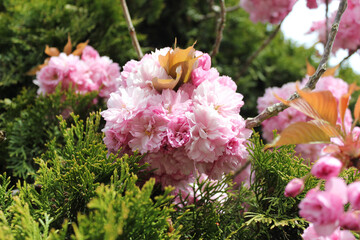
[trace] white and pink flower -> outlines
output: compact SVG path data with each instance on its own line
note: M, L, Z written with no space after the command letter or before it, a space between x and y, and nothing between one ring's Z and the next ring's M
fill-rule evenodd
M39 86L38 94L46 94L53 93L58 85L61 84L63 90L68 89L70 85L78 93L84 94L93 91L99 91L99 97L106 99L108 99L111 93L118 89L120 83L116 80L120 75L120 67L109 58L105 56L101 57L97 51L90 46L86 46L83 50L81 57L71 54L67 55L64 53L60 53L60 55L51 57L47 65L37 72L34 83Z
M119 78L120 86L117 91L111 94L107 104L109 108L101 113L106 122L104 130L105 136L104 141L110 152L117 152L121 148L146 154L142 161L148 163L156 180L164 186L172 185L183 191L187 188L187 184L194 181L194 176L204 175L212 179L218 179L224 174L235 171L243 165L248 157L248 153L246 148L247 140L251 135L252 131L245 128L245 121L239 114L240 110L244 103L242 94L236 93L236 84L228 76L221 76L215 68L211 68L211 57L207 54L195 50L193 54L197 61L187 73L189 77L186 83L180 84L174 89L154 89L153 79L172 79L170 70L162 65L159 59L164 59L169 52L176 51L169 48L163 48L145 56L139 61L132 60L125 64ZM91 60L97 56L89 50L85 56ZM177 73L181 73L178 68Z

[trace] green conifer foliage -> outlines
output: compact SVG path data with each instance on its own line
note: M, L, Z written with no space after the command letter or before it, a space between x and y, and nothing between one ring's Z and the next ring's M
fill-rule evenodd
M60 0L56 1L40 0L23 1L21 0L5 0L0 2L0 34L1 38L0 43L0 94L1 98L13 98L23 86L31 86L34 76L27 76L26 73L33 67L44 62L46 56L44 52L46 45L56 47L62 50L66 43L68 34L70 34L74 47L77 43L89 40L91 45L95 47L101 55L106 55L122 65L131 58L137 57L133 48L126 23L122 13L120 2L116 0L82 0L78 1Z
M0 128L6 132L6 140L0 143L1 149L0 161L4 172L4 167L12 171L13 175L22 178L28 178L30 174L34 174L35 168L33 158L41 155L45 150L45 143L53 138L59 137L59 132L57 115L62 114L69 117L69 112L73 111L85 118L89 111L99 109L102 105L101 100L98 105L93 104L93 100L97 96L96 92L84 95L76 94L72 89L64 93L59 86L55 93L44 96L37 96L34 90L28 89L23 89L21 93L14 99L5 99L0 102L1 106L5 111L0 117Z
M313 177L309 177L305 182L305 188L303 193L294 198L284 196L284 190L288 182L295 177L300 178L309 173L310 169L308 165L304 164L304 160L295 156L294 146L285 146L271 150L263 151L264 145L260 139L259 134L255 133L249 146L249 152L251 156L252 169L251 188L255 198L251 206L245 214L245 223L246 227L252 229L252 235L250 239L301 239L301 233L307 226L307 222L298 216L298 204L308 190L316 186L318 181Z
M155 197L155 203L151 198L152 191L155 183L154 179L151 179L142 186L141 190L136 184L137 176L127 176L128 178L121 181L114 175L111 186L100 185L96 191L97 195L88 205L90 212L88 215L78 215L78 224L74 225L75 239L179 239L179 230L169 231L169 227L170 213L174 211L173 207L169 206L171 188L166 188L162 195Z
M86 208L86 204L96 195L95 190L101 183L109 183L112 175L116 168L120 172L124 161L128 163L132 172L136 172L140 169L137 164L139 157L131 156L124 156L120 158L112 154L109 155L105 145L102 141L103 134L98 132L100 121L100 117L99 113L91 114L85 123L76 116L72 114L75 123L68 128L66 121L61 118L60 127L60 131L64 140L63 145L54 139L47 146L48 150L39 158L36 159L36 163L40 165L36 178L35 184L41 186L41 191L37 199L41 199L41 205L44 206L57 221L62 223L65 217L71 221L75 220L78 212L84 212Z
M174 210L170 204L172 188L165 188L164 192L156 197L152 196L155 180L151 179L140 188L137 184L137 173L145 167L137 164L141 156L129 156L125 155L120 158L112 154L108 154L105 144L102 142L103 134L98 132L100 121L100 113L92 113L85 123L77 116L71 113L74 123L68 127L68 122L60 117L60 132L63 138L63 142L57 142L55 138L47 144L47 151L35 161L41 166L36 174L35 184L29 184L25 182L18 182L16 191L11 192L10 181L5 175L0 177L1 181L0 190L0 236L6 236L10 239L69 239L72 233L71 239L145 239L178 239L180 231L176 230L169 231L171 214Z

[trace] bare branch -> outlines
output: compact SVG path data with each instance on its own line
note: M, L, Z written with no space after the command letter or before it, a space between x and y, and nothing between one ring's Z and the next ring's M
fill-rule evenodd
M325 5L326 3L325 15L326 23L325 21L326 25L325 27L326 31L325 33L326 35L326 41L328 40L329 32L329 22L328 13L329 7L328 9L329 1L330 0L326 0Z
M129 31L132 41L132 43L137 53L139 59L143 58L143 54L139 43L137 37L135 29L132 23L131 17L126 3L126 0L121 0L121 3L126 21L128 26Z
M213 57L218 53L222 38L223 34L223 30L225 26L226 16L225 0L220 0L220 7L221 9L219 18L218 22L216 38L213 48L212 52L211 53L211 57Z
M220 11L216 8L211 7L214 11L209 13L205 15L200 16L199 19L201 21L206 20L211 18L216 17L219 12ZM232 6L228 7L225 9L226 13L232 12L237 10L241 8L240 2L239 4Z
M240 1L238 4L230 7L226 8L226 12L228 12L226 13L238 10L240 7L241 9Z
M267 39L265 39L261 46L250 56L249 56L244 65L239 73L237 77L239 77L243 75L247 70L253 61L260 53L262 51L267 47L277 34L279 31L281 27L283 20L282 20L278 26L276 28L269 36Z
M341 61L339 64L340 67L345 61L346 61L354 54L359 50L359 46L356 50L349 50L349 53L347 57L346 57L342 60Z
M328 37L328 40L324 49L323 55L316 71L309 79L304 89L308 89L313 90L315 87L317 82L326 69L326 64L329 58L332 48L339 26L341 18L347 7L347 0L341 0L338 9L335 19ZM246 128L250 129L258 126L265 120L271 117L276 115L288 107L282 103L277 103L267 108L254 118L248 118L246 121ZM299 94L295 93L288 99L291 100L297 98Z
M233 181L236 177L237 176L240 174L250 165L251 161L249 160L247 160L244 165L243 165L235 172L234 173L232 176Z
M6 140L5 132L1 130L0 131L0 143Z

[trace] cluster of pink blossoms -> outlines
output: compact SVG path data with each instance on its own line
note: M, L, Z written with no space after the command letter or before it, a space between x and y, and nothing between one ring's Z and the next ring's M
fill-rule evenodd
M276 24L280 23L291 11L297 0L242 0L240 3L242 8L250 14L250 19L254 22L258 22ZM307 0L307 7L311 9L317 8L321 3L326 3L326 0ZM329 4L332 0L328 0Z
M281 22L288 14L292 9L297 0L242 0L240 4L250 15L250 19L254 22L258 22L259 21L264 23L269 22L273 24L277 24Z
M353 182L347 186L343 179L337 177L344 167L343 162L336 158L337 154L329 154L323 156L316 161L311 170L311 174L316 177L325 181L325 191L321 191L318 187L310 190L299 204L300 216L311 222L310 226L304 231L303 237L305 240L316 239L332 239L353 240L355 238L349 230L356 231L360 231L360 182ZM289 182L285 189L285 196L290 197L295 197L304 190L304 179L295 178ZM360 128L355 127L349 136L354 142L359 141L360 132ZM334 144L338 144L340 148L344 146L347 150L351 149L338 139L333 139ZM347 211L344 211L346 204L349 204ZM333 146L329 145L329 148L333 148L337 145Z
M120 75L120 68L118 64L113 62L109 57L105 56L100 57L99 53L95 49L90 46L86 46L82 51L81 57L71 54L61 53L57 56L52 56L49 60L46 66L42 67L41 70L36 73L36 78L33 82L39 86L38 94L44 94L53 93L56 87L61 83L62 89L68 89L71 84L75 91L82 94L93 91L99 91L99 96L103 98L109 98L111 92L116 91L119 86L117 79Z
M326 0L307 0L307 7L310 9L314 9L318 7L320 5L318 4L325 3L326 3ZM331 1L332 0L328 0L328 5Z
M218 179L224 174L240 167L248 157L246 143L251 134L250 130L246 129L244 119L239 115L240 109L244 104L242 95L236 92L236 85L232 79L226 76L220 76L217 70L211 67L211 60L209 55L194 50L193 58L196 62L189 73L189 81L175 88L176 90L169 89L155 90L154 85L154 80L163 79L173 79L167 71L161 64L159 58L164 58L179 49L163 48L145 56L139 61L131 60L123 68L121 75L121 86L116 92L111 93L107 104L109 108L101 113L107 123L103 131L105 135L104 141L110 151L115 153L120 150L130 153L137 151L145 155L143 161L148 163L158 181L164 185L171 185L181 188L186 189L188 183L193 181L195 175L205 174L212 179ZM179 76L183 69L177 66L175 75ZM170 56L170 62L177 57Z
M345 240L356 239L349 230L360 231L360 182L355 182L347 185L343 179L336 177L339 173L342 166L341 162L335 158L329 157L323 157L321 163L317 162L312 169L312 173L316 176L326 180L325 187L325 191L322 191L318 188L311 189L306 195L299 205L300 212L300 216L311 222L310 226L304 231L303 239L341 239ZM302 179L293 179L287 186L285 190L285 196L293 197L300 193L304 187ZM346 211L343 210L346 204L350 205Z
M294 108L289 108L275 116L262 122L262 135L265 140L269 142L273 141L273 130L276 129L278 134L279 134L287 127L291 124L297 122L305 122L311 120L307 116ZM258 98L257 103L257 108L259 113L267 107L279 102L274 95L275 94L284 99L286 99L296 91L296 82L285 83L282 87L272 87L265 90L264 96ZM320 78L316 86L316 90L329 90L338 101L342 95L347 93L349 85L341 79L330 76ZM314 162L321 155L321 151L325 144L300 144L296 146L296 153L305 159L309 159ZM345 127L350 130L352 119L351 113L348 108L345 115ZM303 79L300 85L304 86L308 80L308 77ZM340 123L340 117L337 122Z
M303 238L306 239L340 239L347 240L356 239L349 230L353 230L357 231L360 230L359 206L360 194L359 188L360 182L354 182L347 186L343 179L333 177L326 181L325 187L325 191L321 191L318 189L312 189L307 193L305 198L299 203L300 212L300 216L313 223L304 231ZM345 212L343 206L348 203L350 203L349 209Z
M360 0L348 0L348 6L342 17L336 37L332 50L335 52L340 48L344 49L348 49L349 51L353 51L357 50L360 45L360 13L359 15L360 9ZM325 44L327 39L326 32L326 20L321 20L323 21L314 22L309 32L318 32L320 41ZM334 12L328 21L331 23L335 20L336 12ZM331 28L331 25L327 27Z
M281 100L287 105L297 109L313 119L311 122L307 123L296 122L291 125L285 130L286 134L281 135L266 147L282 146L280 145L302 142L314 143L319 142L331 142L323 149L324 155L317 160L312 167L310 173L300 179L296 178L290 181L286 187L284 195L288 197L295 197L304 190L304 180L311 174L321 180L318 186L308 191L305 197L299 204L299 215L304 218L312 224L306 229L303 235L304 239L356 239L349 230L360 231L360 182L354 182L347 185L344 180L338 177L341 171L348 168L353 167L360 169L360 128L355 125L360 120L360 97L358 98L353 112L355 121L352 122L350 127L345 127L345 115L351 94L360 88L354 84L350 84L348 92L340 96L340 101L329 91L320 91L316 92L304 91L297 88L300 98L291 101ZM325 182L325 191L320 190L321 182ZM336 123L339 115L341 119L340 124ZM292 134L293 138L287 137Z

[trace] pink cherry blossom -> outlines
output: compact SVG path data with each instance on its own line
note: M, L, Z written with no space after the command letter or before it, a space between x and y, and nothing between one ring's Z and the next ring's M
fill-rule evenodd
M217 70L211 67L211 59L208 54L196 51L194 55L198 58L188 82L175 89L154 90L152 78L171 79L164 68L160 65L159 56L167 54L170 48L163 48L146 55L139 61L132 60L125 64L118 81L120 85L116 92L111 93L107 103L108 109L101 113L106 122L105 127L102 131L106 134L104 140L110 152L118 152L120 148L125 152L130 153L137 150L142 154L146 153L141 163L148 163L151 170L151 174L162 186L171 185L175 186L178 192L185 193L188 186L199 174L212 179L219 179L222 175L236 170L245 164L248 157L248 153L246 148L247 140L253 132L245 127L245 121L239 114L240 110L244 103L242 94L236 92L236 84L228 76L220 76ZM89 51L86 55L91 62L96 58L96 53ZM103 75L99 75L98 79L102 79ZM244 179L250 174L244 174Z
M132 87L130 88L121 88L116 92L111 94L107 104L108 104L108 109L102 112L101 114L108 124L111 122L116 123L120 123L127 120L132 119L136 115L147 107L147 103L148 99L152 97L151 92L143 90L139 87Z
M167 132L167 139L170 145L175 148L178 148L187 144L190 140L191 136L189 123L186 117L177 117L170 120L170 121L168 125Z
M287 185L285 189L284 195L287 197L295 197L303 191L304 187L304 181L302 179L296 178L294 179L292 179Z
M343 213L343 208L342 199L336 195L325 191L320 191L316 189L311 189L306 195L306 197L300 202L299 206L300 210L299 212L300 216L313 223L315 230L318 235L324 236L328 236L332 234L338 226L339 219Z
M325 191L331 194L336 195L341 199L343 205L345 205L348 201L348 195L347 197L348 188L344 180L340 178L337 177L333 177L333 178L328 179L325 184Z
M348 6L342 17L332 50L335 52L339 49L347 49L351 51L357 49L360 44L360 33L359 29L360 25L360 15L358 14L360 10L360 2L357 0L348 0ZM320 41L325 44L326 38L326 25L325 20L321 20L323 21L314 22L309 32L318 32ZM329 22L333 22L336 16L336 12L334 12L329 19Z
M107 146L110 152L116 153L121 147L125 147L126 146L128 141L128 137L129 133L126 131L122 131L116 128L109 128L111 129L106 129L105 133L104 142Z
M305 122L311 120L304 114L293 108L288 108L277 115L262 122L262 135L264 139L270 142L273 138L273 130L277 129L278 135L289 125L296 122ZM264 96L258 98L257 103L258 113L262 111L267 107L279 102L274 95L275 94L284 99L286 99L296 91L296 82L291 82L279 87L266 88ZM331 92L338 101L342 95L347 93L349 85L344 80L330 76L320 78L316 86L315 91L322 91L327 90ZM314 161L321 156L321 150L327 145L323 144L298 144L296 148L297 155L309 160ZM351 111L347 109L345 115L344 124L347 131L350 131L352 123ZM306 76L299 85L301 87L305 85L308 80ZM337 122L338 124L342 123L339 115Z
M281 22L288 14L292 9L297 0L242 0L240 4L250 15L250 19L254 22L260 21L264 23L269 22L273 24L277 24Z
M205 70L202 68L197 68L193 70L191 76L192 82L196 87L200 85L203 81L207 80L208 81L213 81L219 77L219 72L214 68L208 69L210 70Z
M194 101L194 104L200 104L208 106L216 110L220 115L224 117L228 117L239 112L244 103L243 100L243 96L239 93L237 93L232 89L222 85L218 82L212 82L206 81L199 85L194 92L192 97Z
M105 56L101 58L97 51L90 46L86 46L83 51L81 57L72 55L73 54L67 55L64 53L60 53L60 55L51 57L47 65L40 70L37 74L34 83L39 86L38 93L39 94L53 93L56 88L61 82L62 90L67 90L70 86L78 93L84 94L93 91L99 91L99 96L105 99L109 98L111 92L115 92L121 83L116 79L120 76L120 68L117 63L113 63L112 60Z
M326 0L307 0L307 7L311 9L317 8L320 3L326 3ZM330 1L332 0L328 0L328 3L332 2Z
M227 76L222 76L218 78L217 81L222 85L230 88L231 90L236 91L237 87L236 83L229 77Z
M360 182L354 182L348 185L348 191L347 195L350 203L353 209L355 209L360 210Z
M231 131L229 128L229 123L213 108L200 105L197 105L191 114L188 114L189 121L191 129L190 131L192 136L191 141L186 147L190 157L192 159L196 162L212 162L216 160L225 151L225 147L231 135Z
M154 151L159 150L163 139L166 135L167 124L169 121L165 114L164 110L154 109L148 109L139 113L132 121L130 132L133 137L129 142L129 146L133 151L138 150L141 154L145 153L149 151Z
M340 226L344 229L356 231L359 231L360 229L360 220L359 213L357 212L352 211L348 211L341 216L340 221Z
M171 185L179 187L185 187L190 179L194 179L193 178L192 174L194 170L194 166L192 162L188 158L183 148L179 148L169 152L165 152L161 151L149 153L145 156L144 160L150 164L154 170L155 169L154 173L158 180L160 182L164 185Z
M88 45L88 46L85 47L82 52L81 59L85 61L88 60L95 60L99 58L100 58L100 56L98 52L92 47Z
M304 230L304 233L302 234L303 240L353 240L357 239L355 237L350 231L346 230L340 230L340 228L338 228L329 236L319 236L316 231L314 227L314 224L310 224L308 228Z
M36 73L36 80L34 80L34 83L39 86L39 88L37 92L39 94L53 93L55 90L57 86L62 80L64 77L64 71L61 69L51 66L46 66Z
M336 176L340 173L342 166L342 165L341 161L336 158L326 155L317 160L315 164L313 166L311 170L311 173L315 176L326 180Z
M211 58L209 54L200 52L201 51L196 51L195 54L196 57L200 57L198 59L198 64L197 68L200 68L206 71L210 70L211 66Z

